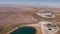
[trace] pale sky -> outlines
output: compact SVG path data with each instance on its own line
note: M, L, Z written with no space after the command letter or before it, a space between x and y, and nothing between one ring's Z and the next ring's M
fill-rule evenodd
M49 6L60 6L60 0L0 0L0 6L2 4L6 4L11 5L9 4L20 5L38 5Z

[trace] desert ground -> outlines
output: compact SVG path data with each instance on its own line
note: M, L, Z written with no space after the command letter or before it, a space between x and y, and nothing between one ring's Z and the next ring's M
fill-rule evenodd
M58 25L60 28L60 8L45 8L47 7L43 8L31 7L0 7L0 34L8 34L6 33L14 29L15 28L20 26L21 25L28 24L37 23L43 20L47 20L53 22L53 23ZM49 19L43 18L35 14L38 12L45 12L43 13L48 12L52 13L58 17L51 19ZM60 32L60 31L59 30L59 32ZM58 32L58 34L59 34L59 33Z

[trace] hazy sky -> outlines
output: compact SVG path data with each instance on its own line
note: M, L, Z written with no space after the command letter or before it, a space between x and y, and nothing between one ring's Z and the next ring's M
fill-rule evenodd
M0 4L11 4L22 5L38 5L49 6L60 6L60 0L0 0Z

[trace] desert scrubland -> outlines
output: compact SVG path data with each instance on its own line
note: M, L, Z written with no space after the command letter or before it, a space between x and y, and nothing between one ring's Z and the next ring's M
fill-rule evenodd
M43 20L47 20L53 22L53 23L58 25L60 28L60 8L48 8L44 7L46 8L42 8L30 7L0 7L0 34L7 34L7 32L8 32L15 28L15 27L19 27L20 25L27 24L37 23ZM48 12L52 13L57 16L55 17L57 18L49 19L43 18L35 14L36 13L38 12L45 12L43 13ZM59 30L59 32L60 32L60 31Z

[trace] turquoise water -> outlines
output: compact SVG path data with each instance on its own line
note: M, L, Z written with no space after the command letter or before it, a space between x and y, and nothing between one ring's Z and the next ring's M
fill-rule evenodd
M21 27L16 30L10 33L11 34L35 34L36 33L36 29L32 27Z
M55 25L51 24L47 24L49 28L49 26L57 27Z

